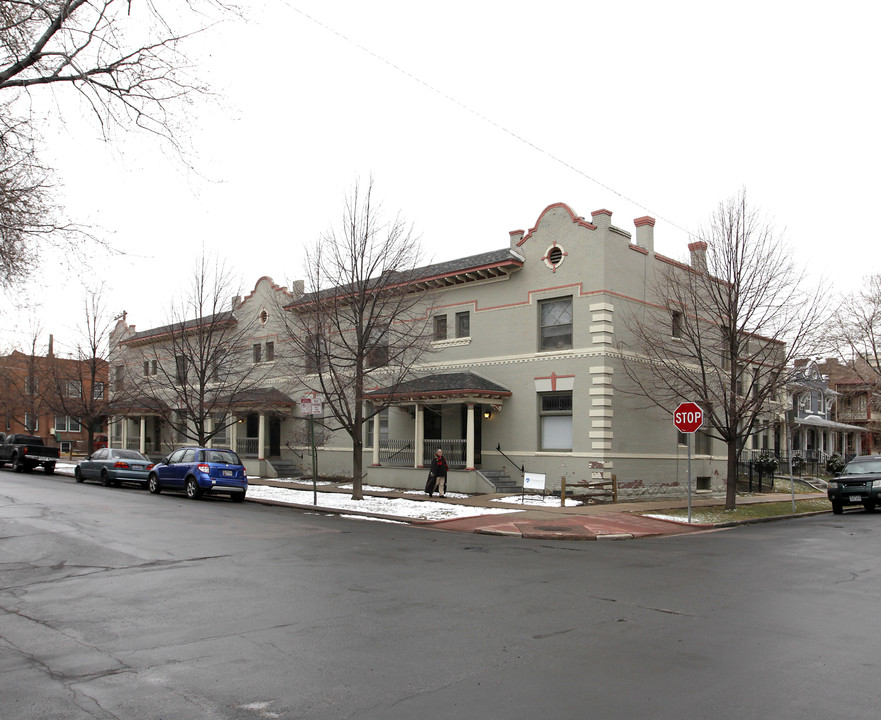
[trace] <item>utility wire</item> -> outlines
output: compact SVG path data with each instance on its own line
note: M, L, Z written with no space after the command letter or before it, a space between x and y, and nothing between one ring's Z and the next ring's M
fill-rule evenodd
M694 235L679 224L667 218L597 179L538 145L464 103L389 60L293 5L286 3L292 10L319 27L336 36L430 91L518 141L591 182L645 211L655 218L663 221L689 235Z

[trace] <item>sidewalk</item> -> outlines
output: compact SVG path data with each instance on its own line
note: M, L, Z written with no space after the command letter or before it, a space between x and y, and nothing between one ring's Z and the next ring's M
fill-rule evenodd
M612 504L598 504L573 507L525 507L516 503L497 502L501 498L511 496L487 494L462 498L433 498L431 502L442 502L497 509L506 508L513 512L502 514L490 514L444 520L426 520L367 512L346 510L310 504L281 503L276 501L249 499L254 502L279 505L320 512L363 516L396 521L433 529L544 540L618 540L657 536L667 536L714 530L720 526L683 523L648 517L644 517L641 513L687 507L687 500L668 499ZM738 504L787 501L791 496L777 493L738 498ZM364 495L412 500L429 500L428 496L408 494L394 491L369 492ZM311 484L277 483L271 480L256 479L252 484L312 490ZM692 501L692 508L719 505L725 501L720 497L707 498L702 497ZM796 495L796 499L815 498L819 495Z

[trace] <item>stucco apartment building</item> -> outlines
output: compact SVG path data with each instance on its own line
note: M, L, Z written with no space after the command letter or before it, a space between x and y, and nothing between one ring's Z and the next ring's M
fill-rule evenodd
M450 490L492 491L499 475L521 482L521 471L544 475L547 488L615 478L621 497L685 493L686 447L672 424L672 408L659 409L633 389L623 369L623 347L628 344L626 317L654 299L648 293L659 266L683 265L654 251L654 219L638 217L629 230L612 225L612 212L598 209L588 221L563 202L545 207L530 230L509 232L508 242L498 249L422 268L412 289L431 295L433 346L409 381L391 391L378 382L365 395L368 411L381 410L364 426L366 482L401 487L422 487L426 466L437 447L443 447L452 467ZM221 412L216 421L228 428L211 441L238 449L252 472L267 476L308 468L303 417L298 409L303 390L297 376L305 370L287 350L277 313L295 312L303 287L281 288L264 276L251 293L229 309L236 319L253 324L248 362L264 365L262 378ZM114 422L111 442L162 454L178 441L147 403L127 405ZM143 348L159 359L162 329L139 331L121 321L112 334L111 380L151 372ZM724 447L698 432L691 466L699 490L722 491L724 482ZM351 444L343 434L323 432L318 455L321 475L351 476Z

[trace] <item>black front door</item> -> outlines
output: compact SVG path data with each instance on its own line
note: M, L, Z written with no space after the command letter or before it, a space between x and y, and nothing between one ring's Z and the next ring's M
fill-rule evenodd
M269 457L277 457L281 455L281 451L280 447L281 443L281 418L277 416L270 416L269 421Z

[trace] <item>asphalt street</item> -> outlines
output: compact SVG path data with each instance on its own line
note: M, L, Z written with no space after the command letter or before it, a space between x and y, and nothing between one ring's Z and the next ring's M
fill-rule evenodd
M872 684L881 654L872 632L880 585L881 516L861 513L818 516L719 531L610 543L550 541L451 532L216 499L194 502L179 495L152 496L140 490L75 484L70 478L0 472L0 714L5 720L105 718L312 718L316 719L479 718L866 718L876 713Z

